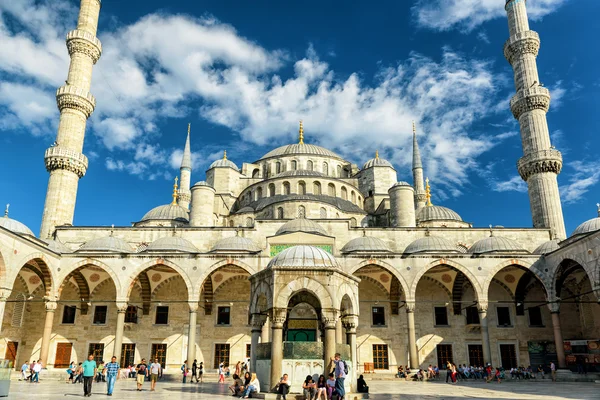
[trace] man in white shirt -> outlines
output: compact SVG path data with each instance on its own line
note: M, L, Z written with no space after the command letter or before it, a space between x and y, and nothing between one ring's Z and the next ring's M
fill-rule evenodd
M551 373L551 377L553 382L556 382L556 367L553 361L552 361L550 365Z
M37 383L39 383L39 374L42 368L42 365L40 360L39 360L35 363L33 371L34 373L34 377L32 378L32 382L34 381Z
M156 383L162 374L162 367L158 360L159 359L155 359L153 363L150 366L151 387L151 391L155 391Z

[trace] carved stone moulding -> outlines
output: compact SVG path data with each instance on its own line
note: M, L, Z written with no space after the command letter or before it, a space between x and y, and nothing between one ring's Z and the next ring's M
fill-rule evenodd
M510 103L511 110L515 119L519 119L523 113L538 109L547 112L550 105L550 95L548 90L543 87L535 87L519 91L511 100Z
M76 52L85 54L91 58L94 64L98 61L102 53L102 46L100 40L90 33L86 31L76 29L67 34L66 43L69 54L71 55Z
M549 149L527 155L518 160L517 167L519 173L523 180L527 181L528 178L533 174L550 172L552 173L559 174L562 168L562 154L557 150L553 149Z
M81 178L85 175L88 165L88 160L86 156L68 149L57 146L55 147L51 147L46 150L44 159L47 171L50 172L57 169L67 170L76 174Z
M505 42L504 49L504 55L508 62L512 65L515 60L521 55L526 54L532 54L537 57L540 45L539 35L534 31L523 31L513 36Z
M84 90L71 85L66 85L59 88L56 93L56 97L58 109L62 112L63 109L74 109L80 111L85 114L88 119L95 109L96 101L92 94Z

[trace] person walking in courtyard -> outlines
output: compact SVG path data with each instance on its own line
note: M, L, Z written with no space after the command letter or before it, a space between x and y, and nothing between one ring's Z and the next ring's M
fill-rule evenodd
M242 365L241 361L238 361L236 364L235 368L235 372L234 372L236 375L241 376L241 363Z
M161 375L162 375L162 367L158 360L158 358L156 358L152 364L150 366L151 387L151 391L155 391L156 383Z
M112 397L112 395L119 370L120 366L116 361L116 357L113 356L110 362L105 365L105 372L107 384L107 395Z
M187 364L188 360L185 360L182 366L181 367L182 375L183 379L182 383L186 383L187 373Z
M556 382L556 366L554 362L552 361L550 364L551 373L551 377L553 382Z
M39 373L41 372L42 366L41 360L38 360L35 364L33 368L33 377L31 382L39 383Z
M84 393L84 397L91 397L92 385L93 380L97 372L97 365L92 354L90 354L87 359L82 365L83 373Z
M137 374L136 381L137 379L137 391L141 391L142 389L143 384L145 380L148 375L148 367L145 359L142 359L140 363L138 364L136 368Z
M194 360L192 366L192 374L190 379L190 383L192 383L195 377L196 380L196 383L198 383L198 374L197 376L198 369L197 360Z
M219 365L218 370L219 376L218 383L225 383L225 375L224 364L222 361Z
M27 380L27 372L29 368L29 365L27 361L22 365L21 370L21 378L18 380Z
M200 362L198 369L198 374L200 379L200 383L203 383L203 379L204 367L203 362Z
M338 395L338 400L343 400L345 396L345 390L344 385L346 374L346 369L345 362L341 358L340 353L335 353L333 361L335 369L335 379L336 377L335 389Z

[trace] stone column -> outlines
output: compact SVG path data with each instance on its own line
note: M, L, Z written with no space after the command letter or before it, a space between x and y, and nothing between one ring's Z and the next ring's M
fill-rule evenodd
M343 331L342 320L340 319L339 318L336 324L336 343L344 344L344 335Z
M189 320L188 337L187 360L188 360L187 367L191 370L193 362L196 357L196 334L197 318L198 302L189 303Z
M274 390L276 385L281 377L282 373L283 347L283 325L287 316L287 310L284 308L273 308L271 314L271 325L272 329L271 340L271 363L270 386L270 390Z
M410 369L418 369L419 365L418 354L416 342L415 321L414 316L415 306L415 302L407 302L406 305L407 318L408 336L408 342L410 361Z
M561 329L560 320L560 315L559 310L560 304L557 302L552 302L548 304L551 314L553 327L554 337L556 349L558 365L557 367L563 369L567 368L565 355L564 348L564 343Z
M2 332L3 320L5 309L7 298L3 292L0 292L0 333Z
M266 316L258 314L253 314L252 317L251 342L251 351L250 372L256 372L256 361L257 359L256 352L261 336L266 320Z
M329 365L336 352L336 329L338 317L338 311L333 309L328 310L322 310L322 318L324 333L324 366L326 371L330 371Z
M49 301L45 303L46 313L44 327L41 345L40 354L40 358L43 368L47 368L47 362L49 351L51 335L52 331L55 312L57 308L57 303L54 301Z
M485 364L489 363L492 364L488 325L487 313L488 309L488 301L479 301L477 306L479 314L480 324L482 339L482 348L484 363Z
M343 320L343 325L346 330L346 337L347 343L350 347L351 356L350 375L350 384L352 392L357 392L356 381L358 374L357 346L356 336L356 332L358 324L358 316L346 316Z
M116 358L118 363L120 363L121 357L122 344L124 332L125 316L127 308L127 303L117 303L117 321L115 337L114 342L114 347L113 354Z
M266 343L270 342L270 331L271 329L270 318L267 316L263 326L262 327L261 336L260 334L261 343Z

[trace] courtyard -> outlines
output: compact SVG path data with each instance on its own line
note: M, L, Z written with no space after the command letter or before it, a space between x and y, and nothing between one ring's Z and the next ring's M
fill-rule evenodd
M442 382L420 382L374 381L369 383L371 393L368 398L376 400L401 399L411 400L430 399L440 399L449 400L470 398L475 399L547 400L580 399L600 399L600 384L593 383L549 382L521 382L507 381L500 384L487 384L479 382L471 382L455 385L446 384ZM150 392L148 383L145 383L143 392L137 392L133 379L116 383L113 398L119 399L152 398L157 400L177 398L178 400L193 399L224 399L231 398L227 388L228 384L222 385L211 382L200 384L187 384L168 382L159 382L156 392ZM35 384L13 381L8 399L32 399L41 400L83 397L83 389L81 385L66 384L62 382L48 381ZM106 398L106 383L93 384L92 397Z

